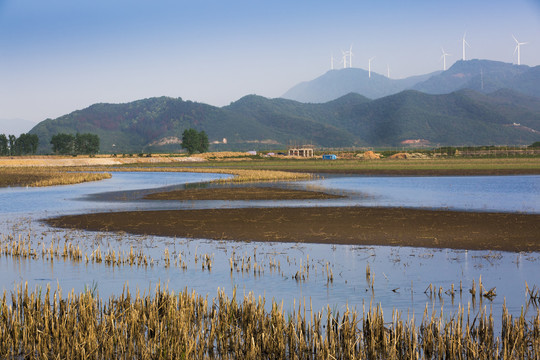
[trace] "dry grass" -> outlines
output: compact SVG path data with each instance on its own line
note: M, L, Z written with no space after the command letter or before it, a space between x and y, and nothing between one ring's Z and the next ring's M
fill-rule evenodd
M125 287L121 294L104 301L91 290L78 294L71 292L65 298L60 288L54 291L49 288L30 291L26 284L17 286L9 298L5 291L0 305L0 357L5 358L141 358L229 359L234 358L257 359L354 359L358 358L381 359L459 359L493 359L506 358L537 359L540 353L540 311L530 323L522 316L514 318L503 308L501 334L495 334L492 314L483 310L476 314L462 308L452 316L425 312L419 327L413 318L402 320L400 312L393 311L391 323L386 322L380 306L370 306L361 313L347 308L342 315L328 308L324 311L314 312L310 304L301 303L290 313L283 312L283 304L272 303L270 312L266 310L266 299L249 294L238 302L235 290L230 298L220 289L212 300L185 289L178 293L157 286L155 292L147 295L133 294Z
M35 187L74 184L105 179L110 178L112 174L99 172L68 172L59 168L45 168L23 167L16 168L2 168L0 174L0 187L13 186L26 186Z
M261 182L284 181L296 181L313 179L315 176L310 173L270 170L248 169L211 168L195 167L126 167L119 168L99 167L82 167L80 168L69 168L78 171L99 171L124 172L128 171L143 172L180 172L203 173L225 174L234 175L230 178L217 180L213 181L219 183L240 182Z

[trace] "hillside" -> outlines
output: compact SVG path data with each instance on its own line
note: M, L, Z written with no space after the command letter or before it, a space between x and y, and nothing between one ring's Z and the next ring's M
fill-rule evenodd
M50 138L58 132L75 133L95 132L101 139L101 151L117 153L176 151L180 149L179 138L184 130L191 127L207 132L213 150L240 149L279 149L291 144L312 144L323 147L378 146L401 146L401 141L423 139L434 145L529 144L540 139L540 99L511 90L499 90L491 94L485 94L470 90L462 90L448 94L431 95L411 90L374 100L352 93L322 104L309 104L283 99L268 99L260 96L248 95L227 106L220 108L204 104L165 97L146 99L124 104L97 104L55 119L48 119L35 126L31 131L40 137L40 153L50 152Z
M505 97L501 99L497 94L485 95L472 91L466 90L444 95L431 95L409 90L401 93L358 105L340 113L332 119L331 124L345 129L359 138L361 143L374 144L378 146L395 146L405 140L424 139L435 145L513 144L529 142L536 138L540 138L540 133L531 131L531 129L540 130L540 112L534 109L540 104L538 99L526 98L516 93L512 94L522 99L523 105L509 105ZM514 127L513 123L521 123Z

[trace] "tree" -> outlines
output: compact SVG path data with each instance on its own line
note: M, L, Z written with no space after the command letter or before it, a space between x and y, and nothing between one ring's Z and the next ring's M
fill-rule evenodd
M53 152L60 154L88 154L92 155L99 152L100 142L98 135L89 133L72 135L70 134L61 133L54 135L51 139L51 143L53 147Z
M12 150L12 154L17 155L35 154L37 150L39 139L37 135L33 134L28 134L24 133L19 136L20 137L15 139L14 143L14 147Z
M99 152L100 142L98 135L89 133L82 134L76 133L74 141L74 149L76 154L89 154L93 155Z
M198 151L201 153L207 152L209 147L209 142L207 134L206 135L205 131L201 131L199 134L199 147Z
M200 142L200 137L199 133L195 129L189 128L184 131L182 135L182 148L186 149L188 153L190 155L196 152L199 152Z
M15 146L16 136L12 135L9 135L8 138L9 143L10 155L15 155Z
M9 154L8 139L5 134L0 134L0 156L8 156Z
M64 155L73 153L74 149L74 136L70 134L60 133L52 137L50 142L53 148L53 152L58 154L62 154Z

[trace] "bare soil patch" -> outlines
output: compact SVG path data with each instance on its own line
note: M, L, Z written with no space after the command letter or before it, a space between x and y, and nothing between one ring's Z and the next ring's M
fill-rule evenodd
M400 208L326 207L302 208L259 208L192 210L115 212L64 216L46 220L50 226L98 231L121 231L130 233L178 237L247 241L278 242L297 242L339 244L401 246L479 250L520 251L540 251L540 214L479 213L423 210Z

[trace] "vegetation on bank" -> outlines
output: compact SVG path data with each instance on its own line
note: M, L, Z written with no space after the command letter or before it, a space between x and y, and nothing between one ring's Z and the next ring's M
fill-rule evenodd
M112 174L100 172L68 172L68 170L63 168L44 168L28 167L30 168L20 167L16 168L10 167L3 167L0 173L0 187L15 186L21 186L38 187L58 185L67 185L100 180L110 178ZM79 169L75 171L81 171Z

